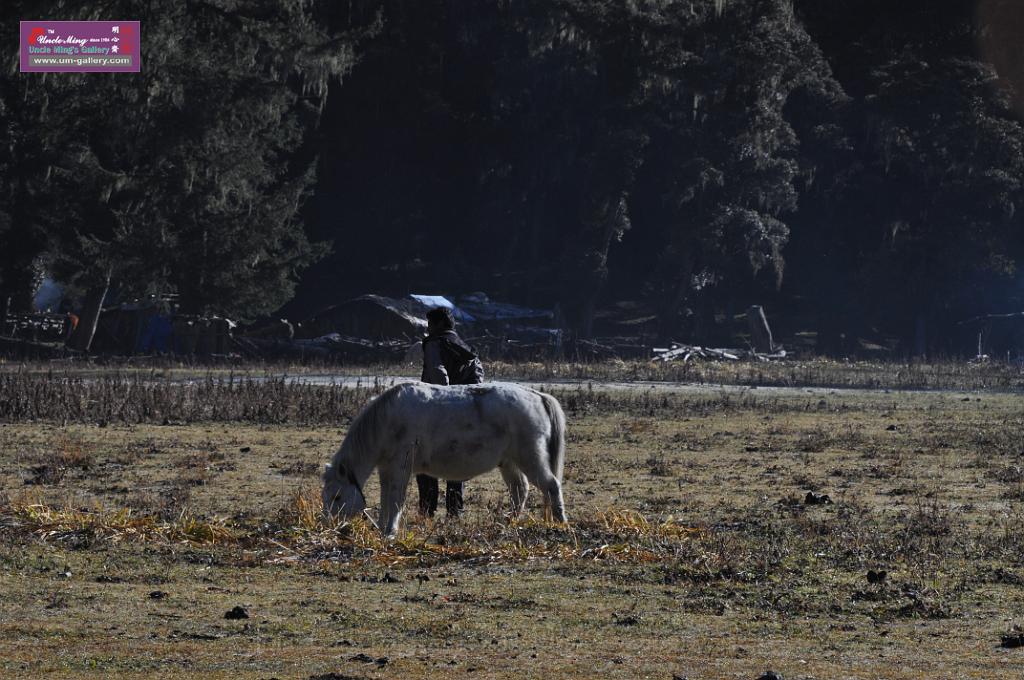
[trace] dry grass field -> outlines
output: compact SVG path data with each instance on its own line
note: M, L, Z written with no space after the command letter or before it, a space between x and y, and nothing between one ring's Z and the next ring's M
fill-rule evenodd
M756 678L770 669L787 678L1024 678L1024 648L1013 648L1024 613L1024 400L1018 392L897 392L791 388L603 389L599 386L554 390L570 419L565 491L570 527L544 524L533 497L530 517L512 523L498 473L470 481L463 519L425 521L408 512L402 538L384 544L366 522L328 526L319 516L318 473L341 440L350 417L378 388L324 387L207 379L194 384L134 378L83 380L78 375L5 372L0 384L0 677L391 678ZM375 479L366 486L373 515L377 491Z

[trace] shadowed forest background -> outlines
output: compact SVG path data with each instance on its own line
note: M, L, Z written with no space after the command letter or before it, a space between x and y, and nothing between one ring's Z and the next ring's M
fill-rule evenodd
M847 353L852 337L894 337L905 351L951 352L957 322L976 315L1024 311L1022 200L1024 196L1024 8L1009 0L882 2L878 0L546 0L156 1L15 2L0 10L4 45L15 45L18 19L137 19L143 23L141 74L20 74L15 56L6 57L0 81L0 298L23 310L47 272L66 285L80 306L108 297L176 292L184 310L249 320L273 313L298 317L355 295L485 291L497 299L561 310L571 333L590 337L598 309L628 299L655 318L660 337L702 342L715 335L715 320L761 303L784 329L815 331L819 352Z

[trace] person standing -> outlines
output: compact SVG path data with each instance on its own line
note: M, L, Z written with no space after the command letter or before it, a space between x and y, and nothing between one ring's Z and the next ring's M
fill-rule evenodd
M423 354L423 368L421 380L426 383L442 385L465 385L482 383L484 378L483 367L477 354L455 333L455 321L450 309L439 307L427 311L428 334L422 340ZM419 494L419 508L422 515L433 516L438 506L439 484L437 478L419 473L416 477ZM464 505L464 481L448 481L446 487L445 504L448 515L454 517L462 512Z

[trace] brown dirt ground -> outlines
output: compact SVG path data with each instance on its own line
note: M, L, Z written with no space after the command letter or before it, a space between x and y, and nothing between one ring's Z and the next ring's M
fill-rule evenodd
M122 509L171 517L184 510L254 532L262 523L279 522L298 490L315 491L319 471L344 435L344 429L230 424L98 426L17 423L0 425L0 481L8 499L0 518L0 675L7 677L238 677L463 678L755 678L769 668L789 678L1024 678L1024 649L1002 649L999 636L1024 620L1024 540L1017 539L1024 496L1024 406L1019 395L944 393L773 394L723 398L710 389L704 401L660 408L619 395L599 407L570 410L566 495L570 519L593 519L609 508L640 511L647 519L703 528L695 550L655 561L520 559L384 561L365 554L349 559L287 559L289 549L115 538L76 541L26 530L10 507L29 500L54 507ZM409 529L435 542L493 524L507 504L497 473L468 483L467 515L457 523L407 518ZM801 503L807 491L830 494L834 504L808 507ZM884 585L869 584L864 575L869 568L889 571ZM239 604L251 618L227 621L222 615ZM376 481L365 489L373 504Z

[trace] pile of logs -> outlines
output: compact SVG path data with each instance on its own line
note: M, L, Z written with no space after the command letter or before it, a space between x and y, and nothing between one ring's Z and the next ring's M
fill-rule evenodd
M713 360L724 360L733 361L746 360L766 361L782 359L786 357L786 351L780 347L776 347L775 351L768 353L759 352L752 350L720 348L712 348L673 343L667 348L653 348L654 355L652 362L664 362L678 360L686 362L693 358Z
M58 341L63 340L66 316L62 314L36 313L34 314L7 314L0 328L0 335L10 338L26 339L34 341Z
M775 343L763 307L753 304L745 314L747 320L752 346L750 350L713 348L673 343L667 348L652 348L655 355L652 360L665 362L681 359L684 363L693 358L716 360L738 361L744 359L759 361L767 361L786 358L786 351Z

